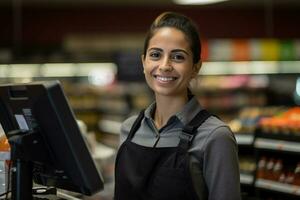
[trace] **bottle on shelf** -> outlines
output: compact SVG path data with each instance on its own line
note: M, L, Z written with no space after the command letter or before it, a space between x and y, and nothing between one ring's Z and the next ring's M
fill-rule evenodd
M293 184L299 186L300 186L300 163L299 161L294 171L294 179Z
M281 183L285 183L286 177L286 173L284 172L282 172L279 177L278 181Z
M273 169L273 180L274 180L278 181L280 177L281 173L282 175L282 170L283 166L282 161L283 160L279 159L275 162Z
M260 158L258 163L257 178L261 178L262 179L266 177L266 169L267 161L266 156L265 158L264 156Z
M270 180L274 180L274 176L273 171L275 163L273 158L270 158L267 163L266 166L266 173L265 178Z
M295 176L293 172L288 172L286 177L285 182L287 184L294 184Z

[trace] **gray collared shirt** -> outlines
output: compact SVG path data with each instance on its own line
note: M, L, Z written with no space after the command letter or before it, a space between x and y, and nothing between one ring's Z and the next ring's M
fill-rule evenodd
M236 141L233 134L227 125L219 119L211 115L197 130L198 131L189 150L190 155L190 169L195 189L198 195L200 200L204 199L213 200L237 200L241 199L240 194L239 169L237 147ZM155 102L150 105L145 111L145 116L141 123L141 125L133 137L132 142L149 147L176 147L179 143L179 136L184 126L193 119L194 116L202 109L199 103L194 96L183 108L180 112L170 118L165 126L158 130L155 125L152 116L155 109ZM123 122L121 129L121 144L126 139L133 124L137 117L138 116L132 116Z

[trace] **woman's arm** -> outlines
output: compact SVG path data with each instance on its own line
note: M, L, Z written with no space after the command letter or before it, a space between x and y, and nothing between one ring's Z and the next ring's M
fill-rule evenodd
M203 172L204 178L206 182L208 191L208 200L241 200L240 191L240 185L238 153L238 149L236 141L233 134L229 128L225 126L221 126L216 129L208 136L205 147L203 161Z

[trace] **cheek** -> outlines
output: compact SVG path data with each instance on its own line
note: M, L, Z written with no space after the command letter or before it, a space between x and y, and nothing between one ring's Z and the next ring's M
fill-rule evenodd
M150 62L146 60L143 62L143 70L145 75L150 75L155 68L155 67L154 63Z
M144 65L143 71L146 77L149 73L149 68L146 64L146 66Z
M189 80L191 80L193 76L193 71L191 70L182 70L181 73L184 78L184 79Z
M152 70L150 66L147 62L144 62L143 65L143 71L146 81L149 82L149 79L151 75L151 70Z

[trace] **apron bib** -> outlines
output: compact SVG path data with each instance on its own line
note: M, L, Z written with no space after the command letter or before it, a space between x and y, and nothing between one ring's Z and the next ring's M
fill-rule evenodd
M121 146L117 154L115 172L115 200L194 200L198 199L194 189L189 169L189 157L188 150L198 127L211 115L205 110L201 110L193 119L189 124L184 127L180 137L180 141L178 147L147 147L134 143L131 141L141 122L144 116L142 111L133 125L127 138Z

